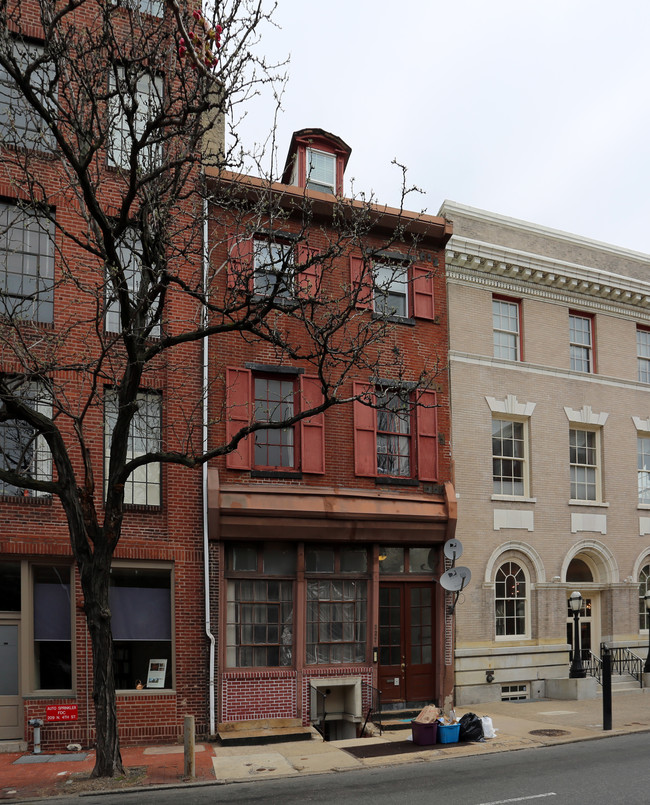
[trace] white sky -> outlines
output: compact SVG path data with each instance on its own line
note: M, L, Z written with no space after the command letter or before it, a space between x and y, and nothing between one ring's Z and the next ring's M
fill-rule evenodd
M390 3L385 0L279 0L274 19L280 30L267 29L258 48L270 59L280 60L290 54L289 77L277 129L277 162L283 166L292 132L305 127L320 127L341 137L353 149L346 173L346 195L353 178L355 193L373 191L379 203L399 204L401 173L390 161L395 158L408 167L408 181L424 190L424 196L410 195L406 207L436 214L444 198L650 254L650 2L646 0L405 0ZM269 97L248 103L248 117L239 131L246 145L265 141L272 126L273 105Z

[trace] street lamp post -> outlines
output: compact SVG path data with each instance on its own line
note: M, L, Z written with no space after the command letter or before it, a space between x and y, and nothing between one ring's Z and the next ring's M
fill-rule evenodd
M573 656L569 674L569 678L586 678L586 673L582 665L580 645L579 619L583 601L580 591L574 591L568 599L569 605L574 617L574 627Z
M647 657L645 662L644 669L644 673L650 673L650 627L649 629L649 649ZM648 618L650 621L650 590L645 593L644 599L647 613L648 613Z

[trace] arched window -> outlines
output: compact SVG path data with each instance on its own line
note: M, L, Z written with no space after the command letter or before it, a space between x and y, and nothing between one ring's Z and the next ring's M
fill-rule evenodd
M506 562L497 569L495 580L495 601L496 633L497 637L522 636L526 634L527 581L523 569L517 564L513 562Z
M640 630L648 630L650 626L650 621L649 614L646 608L644 599L646 592L650 591L650 563L643 566L640 572L639 581L639 616Z

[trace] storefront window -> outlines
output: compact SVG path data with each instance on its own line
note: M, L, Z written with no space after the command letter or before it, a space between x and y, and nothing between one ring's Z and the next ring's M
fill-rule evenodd
M307 588L307 664L332 664L361 662L365 660L367 609L367 582L363 580L308 580Z
M70 567L57 567L35 566L33 570L34 626L34 688L40 690L66 690L72 688L71 639Z
M227 620L227 662L230 667L259 667L290 666L292 662L293 632L293 581L241 579L228 581Z

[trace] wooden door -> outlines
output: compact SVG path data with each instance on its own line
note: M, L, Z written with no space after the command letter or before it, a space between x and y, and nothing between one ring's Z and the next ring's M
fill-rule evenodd
M23 739L22 701L20 693L19 658L19 623L6 622L0 622L0 740Z
M382 692L382 702L420 702L432 700L434 693L434 645L433 590L431 582L389 582L380 584L379 613L380 642L379 649L379 687Z

